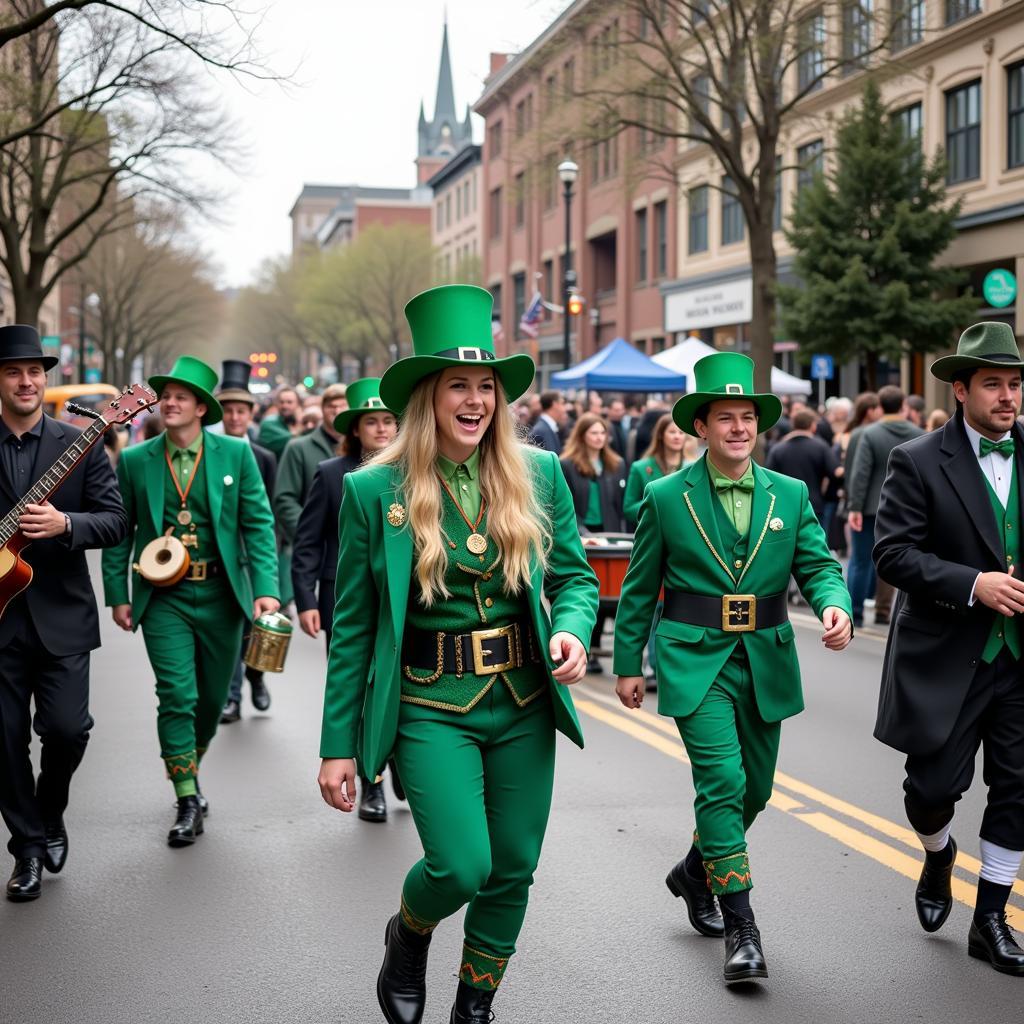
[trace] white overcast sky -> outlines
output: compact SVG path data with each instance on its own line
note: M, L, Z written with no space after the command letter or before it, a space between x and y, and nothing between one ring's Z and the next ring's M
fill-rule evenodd
M476 101L488 72L490 51L515 52L529 44L567 5L567 0L368 0L269 0L261 33L262 47L275 71L283 74L297 68L294 84L235 83L219 77L227 106L241 126L251 156L236 174L225 174L222 184L231 197L218 218L224 223L199 225L197 235L218 266L220 284L237 287L249 283L263 259L290 250L288 212L304 183L407 187L415 185L416 128L421 98L432 117L444 19L447 12L457 111ZM475 117L475 141L481 141L482 125Z

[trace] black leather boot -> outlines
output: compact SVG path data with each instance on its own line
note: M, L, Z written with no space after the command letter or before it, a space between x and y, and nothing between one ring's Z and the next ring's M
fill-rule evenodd
M949 915L953 905L951 878L957 852L957 844L951 835L949 841L951 856L948 865L937 864L926 855L924 865L915 894L915 907L921 926L928 932L934 932L942 927Z
M768 977L767 966L761 946L760 933L752 918L727 912L724 915L724 926L726 955L724 974L726 984L730 984Z
M13 871L6 888L7 899L13 902L27 902L37 899L41 893L41 880L43 868L43 857L23 857L16 858Z
M235 700L229 699L226 703L220 718L220 724L231 724L239 721L241 715L239 702Z
M246 677L250 683L252 703L257 710L264 712L268 710L271 704L271 697L264 680L264 675L262 671L258 671L247 667L245 671Z
M387 924L385 934L385 956L377 981L378 1002L389 1024L421 1024L424 1010L426 991L425 977L431 934L421 935L403 925L400 914L396 914Z
M987 960L997 972L1024 977L1024 951L1017 943L1007 923L1005 911L992 911L983 915L981 925L973 920L969 931L968 944L969 955L978 959Z
M55 824L45 826L46 851L44 857L45 868L52 873L60 873L66 861L68 853L68 836L64 823L61 821Z
M687 908L689 922L696 931L702 935L712 937L723 937L725 930L724 922L705 879L700 880L692 878L686 871L685 860L679 862L669 873L666 879L666 885L675 896L683 898Z
M387 809L386 800L382 783L371 782L363 779L361 789L361 797L358 810L358 817L362 820L377 823L385 822L387 818Z
M497 989L476 989L460 980L458 986L456 997L450 1016L450 1024L488 1024L495 1019L491 1007Z
M177 809L177 818L167 837L168 845L172 847L182 847L192 845L196 839L204 831L202 810L197 796L192 795L178 798Z

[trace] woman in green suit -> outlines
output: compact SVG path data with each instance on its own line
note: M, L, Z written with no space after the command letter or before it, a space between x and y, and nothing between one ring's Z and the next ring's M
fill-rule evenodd
M674 422L670 413L666 413L656 422L649 447L641 458L632 464L626 484L623 506L624 516L628 530L635 531L646 485L692 463L686 452L688 437Z
M581 730L566 686L582 679L597 605L597 583L580 546L571 498L554 455L519 445L508 406L531 384L535 367L524 354L495 359L491 329L491 295L483 289L455 284L421 293L406 306L415 355L393 365L381 380L380 396L404 421L397 441L365 468L346 475L340 518L339 579L325 698L319 783L326 803L344 812L353 810L357 774L373 779L391 754L396 760L425 853L405 878L398 911L387 924L385 958L376 984L380 1007L390 1024L419 1024L424 1011L426 958L433 928L468 904L452 1023L485 1022L520 931L549 813L556 729L582 746Z

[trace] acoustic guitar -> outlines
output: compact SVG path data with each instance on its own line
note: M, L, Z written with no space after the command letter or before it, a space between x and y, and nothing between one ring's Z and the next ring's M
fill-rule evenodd
M78 410L95 416L94 422L87 427L15 505L0 522L0 618L4 613L10 601L29 586L33 577L32 567L21 557L21 553L31 543L20 530L19 523L27 505L46 502L110 427L130 422L136 415L158 403L158 396L149 388L141 383L127 387L100 413L90 413L86 410Z

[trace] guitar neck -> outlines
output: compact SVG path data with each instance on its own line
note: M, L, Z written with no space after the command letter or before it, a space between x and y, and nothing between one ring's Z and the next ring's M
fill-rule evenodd
M7 543L19 529L19 522L28 504L39 504L48 500L95 443L103 436L109 424L104 419L97 419L91 423L61 455L53 465L41 476L15 505L0 523L0 545Z

